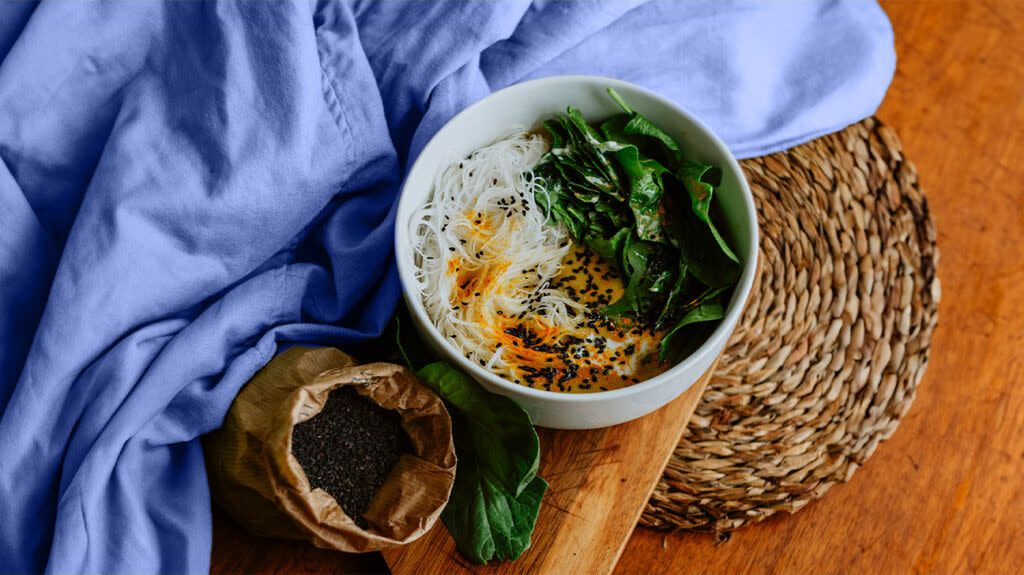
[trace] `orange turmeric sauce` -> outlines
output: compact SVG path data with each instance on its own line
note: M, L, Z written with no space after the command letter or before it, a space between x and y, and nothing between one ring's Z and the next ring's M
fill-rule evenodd
M566 334L537 315L521 319L500 317L493 325L493 335L505 349L504 356L513 366L513 379L518 383L541 389L566 392L591 392L622 388L657 375L670 367L657 359L657 345L662 335L632 324L628 319L603 317L599 310L623 296L624 285L613 265L606 264L593 252L577 246L564 258L561 272L554 282L575 300L587 307L588 313L577 328Z

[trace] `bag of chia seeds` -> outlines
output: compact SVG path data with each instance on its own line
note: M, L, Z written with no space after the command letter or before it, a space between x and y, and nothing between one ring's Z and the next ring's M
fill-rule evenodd
M359 364L338 349L295 347L275 357L244 386L233 403L222 426L203 440L212 497L237 521L255 535L307 540L320 547L355 553L379 550L410 542L431 529L448 500L454 478L456 462L450 418L441 400L402 366L384 363Z

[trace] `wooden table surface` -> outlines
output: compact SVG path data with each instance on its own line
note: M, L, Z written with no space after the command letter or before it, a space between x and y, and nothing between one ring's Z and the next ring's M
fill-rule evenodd
M716 546L710 536L661 533L638 528L619 562L616 573L815 573L1024 573L1024 0L899 0L882 3L896 30L897 74L878 115L901 135L905 155L915 163L938 229L942 299L930 364L911 411L894 434L847 484L834 487L825 497L792 516L779 516L734 533L730 541Z
M834 487L826 497L793 516L780 516L737 531L729 542L716 546L710 536L663 533L637 528L619 562L616 573L995 573L1024 572L1024 79L1024 0L898 0L882 2L894 26L899 68L879 115L900 134L906 156L916 163L938 229L943 295L930 365L912 409L895 434L847 484ZM301 543L271 542L257 546L217 513L212 571L316 572L375 571L382 566L378 555L359 558L309 548Z

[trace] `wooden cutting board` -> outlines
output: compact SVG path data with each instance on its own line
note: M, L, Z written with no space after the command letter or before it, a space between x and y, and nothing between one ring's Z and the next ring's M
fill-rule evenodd
M530 548L516 561L479 566L466 560L456 551L454 542L440 521L429 533L409 545L385 551L383 556L396 575L428 573L549 573L553 574L580 573L595 575L611 573L632 532L654 486L658 480L714 369L714 365L708 374L677 399L659 410L635 421L609 428L581 431L539 430L542 458L539 475L550 483L544 497Z

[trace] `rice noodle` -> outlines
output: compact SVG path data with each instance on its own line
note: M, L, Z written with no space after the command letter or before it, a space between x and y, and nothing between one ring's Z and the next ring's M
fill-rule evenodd
M415 213L412 224L417 285L428 315L441 334L471 360L511 379L513 367L503 356L503 331L515 321L532 320L539 326L564 332L577 327L585 307L548 283L559 273L562 259L572 247L570 235L563 225L552 225L533 199L535 193L544 189L531 171L550 147L542 137L519 132L476 151L438 173L431 201Z

